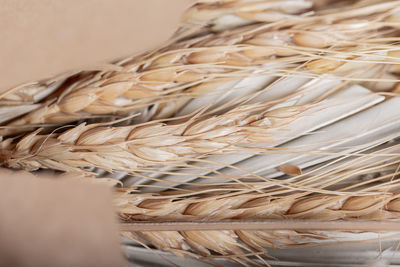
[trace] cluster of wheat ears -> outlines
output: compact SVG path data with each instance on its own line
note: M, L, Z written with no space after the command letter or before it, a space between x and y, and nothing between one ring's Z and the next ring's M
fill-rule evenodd
M258 229L179 230L161 231L153 230L124 232L125 236L147 247L151 246L182 256L190 256L213 263L214 258L223 257L244 265L267 264L262 256L268 255L267 249L338 242L371 240L376 232L388 238L399 233L392 231L357 230L357 221L393 222L400 219L400 191L398 184L400 146L396 140L400 133L399 94L400 52L400 1L366 0L350 1L272 0L200 0L186 11L182 24L171 39L160 48L137 56L122 59L96 68L68 73L49 79L22 85L0 94L0 164L5 167L34 171L48 169L85 176L119 179L124 187L115 193L115 202L123 222L219 222L271 220L355 221L354 229L337 231L282 229Z

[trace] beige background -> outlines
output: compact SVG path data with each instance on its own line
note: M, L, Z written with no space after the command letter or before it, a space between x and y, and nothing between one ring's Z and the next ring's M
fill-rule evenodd
M187 0L47 0L0 0L0 91L24 82L41 79L65 71L102 63L117 58L155 47L167 39L174 31L178 25L182 13L192 1Z
M117 220L112 205L112 193L109 187L104 185L91 183L84 179L74 179L70 177L63 179L59 177L40 178L24 172L19 172L0 168L0 212L2 216L0 223L0 266L9 267L44 267L51 266L66 267L73 266L78 267L101 266L125 266L120 248L120 238L118 232Z

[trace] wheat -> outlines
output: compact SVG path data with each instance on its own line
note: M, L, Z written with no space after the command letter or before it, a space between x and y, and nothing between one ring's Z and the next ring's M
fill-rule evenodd
M269 181L249 182L245 185L236 183L228 183L218 186L210 184L201 187L197 184L179 190L160 193L140 193L133 189L118 189L115 198L115 204L124 222L200 222L204 224L216 221L220 222L266 220L283 220L296 219L318 221L351 221L358 222L364 220L387 221L398 221L400 213L400 197L397 177L399 173L398 166L399 162L398 145L392 144L372 152L356 154L345 156L334 164L328 162L319 167L308 170L297 176L282 178L280 185ZM339 242L359 242L372 240L376 238L389 238L399 233L384 230L377 232L352 230L332 231L296 229L281 230L218 230L144 231L123 234L137 243L147 242L159 249L171 252L179 256L187 255L211 261L213 257L223 256L241 264L256 264L251 257L269 253L266 249L329 244ZM365 175L365 179L359 179Z
M253 1L234 0L230 1L220 1L216 3L216 1L199 1L185 12L184 20L188 25L180 29L180 33L188 33L205 31L209 30L216 31L222 31L249 24L255 21L276 22L283 19L301 20L299 14L305 13L312 5L312 1L299 1L295 0L279 1Z
M114 201L124 222L169 222L200 222L205 225L209 222L226 222L228 226L230 221L279 220L297 219L319 221L352 221L357 222L365 220L386 221L398 221L400 213L400 197L397 177L399 173L398 166L399 162L398 145L391 144L386 148L359 155L349 161L346 156L335 164L329 162L294 177L286 177L279 186L270 182L258 182L243 184L208 185L200 188L197 183L183 190L154 194L143 194L131 189L119 189ZM140 244L145 240L159 249L171 252L179 256L187 255L208 260L221 255L242 264L255 264L250 256L256 256L269 253L266 249L329 244L339 242L359 242L396 236L397 232L383 230L378 232L352 230L330 231L297 229L273 230L198 230L194 229L178 231L143 231L123 234ZM317 193L326 188L327 193ZM359 178L366 174L365 179Z
M318 18L318 24L311 24L307 21L290 27L279 25L266 29L258 25L250 26L218 34L213 34L178 42L140 56L126 59L88 71L82 71L11 89L0 96L0 109L7 113L3 120L3 128L0 132L1 136L31 131L41 127L53 127L79 120L93 118L102 118L108 120L134 112L141 113L142 121L169 117L184 109L187 115L193 108L184 108L193 99L206 94L206 99L215 98L224 94L228 91L237 91L234 86L247 77L254 77L259 83L240 88L242 95L266 88L277 77L292 75L312 78L327 73L335 73L336 79L362 81L372 88L381 91L391 90L399 79L390 72L395 72L398 65L398 59L395 46L391 45L396 32L396 25L392 21L395 16L394 8L400 6L397 2L368 7L368 11L375 7L375 15L365 11L365 7L361 7L345 14L341 12L329 13L331 17L338 16L334 24ZM362 23L366 17L374 23ZM21 118L13 119L25 113L29 113ZM360 73L360 67L369 69ZM241 102L237 100L233 105Z
M15 143L11 139L7 139L2 142L1 159L2 163L9 167L33 170L40 168L49 168L66 171L77 171L84 167L96 167L110 170L134 171L145 166L169 164L212 153L221 153L240 149L240 145L260 142L267 143L274 140L273 133L303 112L307 108L301 106L283 107L268 111L268 104L241 106L219 116L193 118L177 124L166 124L158 122L121 127L109 127L96 124L87 125L84 123L60 134L40 135L38 130L32 133Z
M268 27L273 27L277 25L287 27L296 24L306 23L310 24L324 22L337 22L337 21L375 14L388 9L398 7L396 1L355 1L355 3L340 3L343 1L321 0L314 1L292 0L272 1L268 0L258 1L245 0L217 1L212 0L210 1L197 1L197 4L192 6L185 14L184 21L187 23L177 32L183 36L192 35L195 33L214 32L224 31L246 25L257 23L263 23ZM311 15L307 12L312 11L317 13Z
M307 195L296 193L281 197L272 196L250 193L232 196L228 193L208 194L198 197L184 198L178 195L150 195L129 193L128 190L118 192L115 202L124 222L147 221L155 222L160 221L200 221L204 224L208 221L241 220L280 219L327 220L398 220L400 211L399 207L400 199L397 192L365 196L337 196L320 194L314 195ZM207 231L186 230L182 231L149 231L125 233L127 237L136 241L143 240L162 250L169 251L179 256L188 255L209 258L214 256L221 255L243 264L253 262L246 255L253 255L266 254L265 248L284 248L317 244L327 244L337 242L351 242L372 239L373 233L358 231L335 232L312 230L263 230L235 230ZM382 238L395 233L380 233Z

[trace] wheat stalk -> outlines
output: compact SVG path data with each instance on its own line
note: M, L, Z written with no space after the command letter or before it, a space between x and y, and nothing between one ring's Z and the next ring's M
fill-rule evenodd
M197 197L186 198L169 194L165 195L134 194L126 190L120 190L117 195L115 201L123 220L127 222L138 221L201 221L205 223L209 221L234 220L275 219L332 220L398 220L400 211L399 207L400 199L397 192L365 196L336 196L320 194L315 195L291 194L287 196L279 197L250 193L233 196L229 193L209 194ZM243 264L254 262L247 257L267 253L264 248L286 248L290 247L339 242L351 242L372 239L373 234L357 231L335 232L312 230L272 230L266 231L248 230L196 231L185 230L183 231L149 231L125 233L127 237L140 243L145 241L162 250L169 251L180 256L189 255L208 259L214 255L221 255ZM388 233L389 237L395 233ZM386 233L381 233L383 238Z
M280 25L265 29L258 25L238 29L228 33L214 34L172 44L141 56L126 59L99 68L95 71L83 71L12 89L0 96L0 110L9 110L3 121L11 121L3 125L0 135L4 136L33 130L41 126L56 126L82 119L115 116L122 116L137 111L141 112L145 120L171 117L186 106L194 98L207 94L209 99L215 91L217 96L235 88L227 89L247 77L264 77L258 84L246 86L240 93L252 92L268 86L275 77L292 75L310 77L316 77L325 73L333 73L340 79L369 82L370 87L380 90L391 90L398 79L390 72L397 72L398 54L392 44L396 26L393 22L393 8L400 6L396 3L373 5L367 10L375 8L376 14L372 15L361 7L343 15L337 11L329 16L339 16L335 24L327 23L320 19L319 24L310 24L306 22L286 28ZM359 68L368 64L369 71L359 74ZM366 16L375 23L361 23ZM28 112L28 114L18 119L11 119ZM380 32L378 30L387 27L393 29ZM363 40L363 48L358 44ZM280 55L281 60L273 59ZM351 30L356 27L357 31Z
M400 209L400 197L397 177L399 173L398 166L399 162L398 145L392 144L372 152L351 155L349 160L347 155L335 164L329 162L294 177L285 177L280 185L265 181L242 184L208 185L202 188L197 185L173 192L169 191L162 193L140 193L133 189L119 189L116 194L115 203L124 222L201 222L202 226L208 222L225 222L228 226L231 221L240 222L263 220L281 220L300 219L304 221L354 221L355 230L357 222L366 220L398 222ZM195 228L178 231L146 231L123 233L128 238L143 245L147 242L159 249L168 251L182 257L186 255L213 262L212 258L221 256L244 265L258 264L251 259L268 253L268 248L283 248L349 242L361 242L397 236L397 232L383 230L376 232L370 231L347 230L335 231L302 229L268 230L245 230L241 229L229 230L221 226L223 230L199 230ZM319 193L321 189L326 189L327 193ZM365 179L359 179L365 175Z
M338 165L332 166L329 162L318 168L297 176L284 179L286 186L266 182L250 183L245 186L241 184L228 184L218 187L209 185L204 188L196 186L173 192L147 194L139 193L132 189L121 189L116 193L115 202L122 219L126 222L200 222L205 225L209 222L225 222L229 225L229 221L280 220L296 219L318 221L352 221L357 222L361 220L390 221L398 221L400 213L400 199L398 182L395 178L399 174L398 165L399 161L397 144L371 153L361 154L352 160L344 160ZM334 231L308 230L304 229L268 230L197 230L194 226L193 230L187 229L179 231L143 231L123 234L127 237L140 244L147 242L159 249L171 252L179 256L189 255L199 259L211 260L219 255L245 265L255 264L250 257L266 254L265 248L284 248L302 246L329 244L339 242L356 242L368 241L378 238L389 238L399 233L383 230L378 232L350 230ZM373 172L380 174L360 181L358 177ZM327 193L317 193L322 188L328 189ZM310 185L305 189L300 187Z
M273 132L284 126L303 112L306 107L298 106L284 107L271 110L267 110L268 104L258 104L238 107L218 116L193 118L177 124L166 124L158 122L121 127L109 127L96 124L87 125L84 123L60 134L40 135L38 130L15 142L11 139L5 139L2 143L1 162L9 167L33 170L40 168L49 168L66 171L80 171L84 167L99 167L110 171L119 170L133 172L144 166L169 164L212 153L221 153L240 150L240 145L260 142L267 143L274 140Z

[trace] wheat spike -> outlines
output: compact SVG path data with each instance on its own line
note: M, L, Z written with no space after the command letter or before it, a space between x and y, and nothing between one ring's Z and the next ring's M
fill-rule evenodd
M108 165L107 170L137 171L140 167L155 165L172 164L179 161L188 160L192 157L198 157L212 153L222 153L240 149L240 145L262 142L267 143L274 140L273 133L302 113L307 108L301 106L283 107L268 111L268 104L241 106L219 116L203 117L195 118L176 124L166 124L158 122L121 127L109 127L96 124L87 125L84 123L60 134L40 135L38 130L32 133L15 143L10 139L5 139L2 143L2 152L1 162L9 167L33 170L40 168L49 168L66 171L79 171L78 167L96 167L103 168Z
M233 86L246 77L254 77L259 83L242 88L240 94L256 91L269 85L274 78L291 75L307 77L317 77L321 74L332 73L339 79L362 81L368 86L379 91L392 90L398 78L393 75L398 64L397 54L390 38L395 33L396 25L391 22L395 16L393 9L400 4L396 1L390 4L377 4L374 15L362 6L344 14L331 12L329 16L338 16L335 25L321 20L317 25L308 22L293 24L288 29L280 25L265 29L260 25L256 25L217 34L208 35L175 43L140 56L126 59L88 71L83 71L12 89L0 96L0 110L8 110L8 116L3 119L4 129L0 130L0 135L4 136L34 130L40 127L57 126L79 120L91 118L112 118L141 111L144 122L151 119L168 118L183 109L193 99L202 95L217 98L229 90L238 91ZM375 23L361 23L365 15ZM9 107L18 107L21 111L15 112ZM28 112L28 115L12 120L17 116ZM377 31L385 27L393 27L389 30ZM359 47L359 41L363 40L363 48ZM360 72L360 66L368 70ZM279 60L273 59L277 56L283 57Z
M399 197L398 193L379 194L367 196L337 196L320 194L308 196L301 194L293 194L284 197L266 196L251 193L232 196L228 193L214 195L209 193L205 196L185 199L180 196L168 195L156 195L128 194L129 191L120 191L115 201L124 221L203 221L201 222L220 220L273 219L287 219L300 218L304 220L358 220L362 219L377 220L399 220ZM317 244L322 245L337 242L361 242L378 236L371 233L357 231L337 232L310 230L297 231L293 230L258 231L244 230L204 231L187 230L183 231L150 231L125 233L126 237L136 240L143 240L162 250L169 251L179 256L188 255L199 257L211 258L218 255L222 255L243 264L254 262L246 255L256 255L268 253L265 249L270 248L284 248ZM382 231L381 237L394 235L395 233L386 233Z

